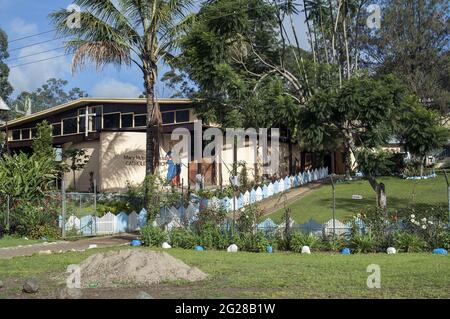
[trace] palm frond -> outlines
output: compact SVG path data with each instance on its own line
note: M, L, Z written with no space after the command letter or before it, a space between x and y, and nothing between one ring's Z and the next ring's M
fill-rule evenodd
M72 73L79 69L83 69L86 65L86 62L92 62L98 70L102 69L107 64L113 64L117 66L125 65L130 66L131 62L130 52L129 48L122 46L116 42L112 41L94 41L96 42L81 40L71 40L67 45L73 49L75 53L72 62Z

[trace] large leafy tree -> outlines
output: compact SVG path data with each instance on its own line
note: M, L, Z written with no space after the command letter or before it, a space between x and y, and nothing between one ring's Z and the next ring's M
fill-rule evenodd
M175 88L181 89L184 95L196 99L196 114L206 122L220 123L223 127L252 127L256 128L278 126L287 122L288 117L283 115L293 104L282 81L271 74L266 75L268 68L251 54L250 42L258 46L270 60L278 60L280 55L279 41L274 30L277 22L274 8L262 0L217 0L205 2L196 16L196 21L181 41L181 52L171 63L173 69L164 75L164 79ZM258 168L255 164L255 177L259 177ZM234 168L238 162L234 162Z
M263 87L271 82L264 79L258 82L267 70L264 65L253 59L249 51L249 43L254 43L264 49L265 53L275 60L279 55L278 41L273 29L276 22L274 18L274 11L272 7L262 0L216 0L207 2L203 5L196 17L196 21L181 42L181 54L172 62L173 70L165 74L164 79L176 87L183 89L184 95L198 99L197 112L204 120L221 124L225 126L254 126L255 122L254 112L247 108L250 100L255 101L254 96L261 92Z
M217 0L207 2L200 11L196 25L183 40L182 53L179 61L182 69L196 85L189 92L194 92L202 98L204 107L198 108L202 116L211 117L217 122L239 124L249 119L248 123L253 125L257 124L254 119L258 119L259 127L278 125L277 119L283 118L282 124L288 129L291 138L296 139L301 146L310 150L323 149L334 150L337 145L336 140L319 145L311 143L298 133L301 129L297 120L298 111L305 107L314 94L324 88L335 87L347 79L359 74L359 51L360 39L358 35L363 27L363 9L367 1L361 0L321 1L308 1L298 2L290 0L259 1L255 0ZM305 15L311 52L304 51L300 45L301 32L294 22L301 13ZM183 80L180 73L173 73L171 79L181 82L181 87L186 88L189 81Z
M67 49L74 54L72 66L74 70L81 68L89 61L94 63L99 69L108 64L119 66L129 66L134 63L141 71L147 102L146 164L146 175L148 176L154 173L159 161L159 131L161 124L161 116L155 100L155 87L159 63L170 58L173 50L177 44L177 38L189 22L191 17L188 13L192 0L144 0L140 1L132 0L77 0L73 2L82 8L81 17L81 27L69 28L66 23L71 14L64 9L51 14L59 35L68 37L66 44Z
M364 65L374 72L381 74L393 73L399 78L424 102L445 116L450 111L450 35L450 8L448 0L412 0L408 1L396 0L379 0L374 2L381 5L382 15L381 28L366 35L362 57Z
M307 106L300 114L299 120L303 129L301 133L311 143L322 144L325 140L334 136L342 140L347 154L354 153L357 167L366 174L371 185L378 195L379 206L384 209L386 204L384 186L376 181L376 176L388 172L390 164L388 154L379 150L393 137L397 137L401 139L408 150L420 156L424 156L427 152L445 144L449 131L441 126L435 113L428 110L418 102L418 97L410 96L407 90L394 77L390 76L377 79L365 76L344 81L341 87L322 90L318 92L308 101ZM351 162L348 155L346 161L346 173L350 175Z
M421 176L423 173L423 168L427 154L439 148L448 143L449 134L448 129L440 125L440 119L439 115L436 111L425 108L418 101L418 100L408 96L407 102L410 106L410 112L405 113L404 116L399 136L403 141L405 145L405 149L411 153L420 162Z
M9 69L4 60L9 57L8 48L8 39L6 34L0 27L0 98L4 100L4 101L8 100L9 96L14 91L12 87L8 81Z
M28 111L26 108L28 107L27 100L28 98L31 105L32 113L44 110L52 107L61 104L80 98L89 96L88 94L76 86L67 91L65 88L69 82L67 80L51 78L39 88L31 92L24 91L20 93L12 103L17 110Z

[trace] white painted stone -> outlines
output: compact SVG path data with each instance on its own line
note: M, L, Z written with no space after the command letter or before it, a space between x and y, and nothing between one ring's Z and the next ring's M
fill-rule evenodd
M227 249L227 252L233 252L233 253L238 251L238 246L234 244L230 245Z
M396 248L392 247L388 247L387 250L387 254L396 254L397 250L396 252Z
M168 249L172 248L171 245L166 242L165 241L162 245L163 250L164 249Z
M40 250L38 254L41 255L47 255L52 254L52 251L50 250L42 250L41 252Z
M303 246L301 252L303 254L311 254L310 247L308 246Z
M91 249L98 248L98 245L96 244L90 244L88 247L88 249Z

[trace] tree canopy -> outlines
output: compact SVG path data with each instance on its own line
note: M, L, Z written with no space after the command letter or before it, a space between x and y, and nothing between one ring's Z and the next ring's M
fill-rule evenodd
M68 90L65 88L68 84L67 80L51 78L39 88L31 92L24 91L20 93L12 103L19 110L27 112L27 104L26 100L29 99L33 113L47 109L57 105L63 104L73 100L89 96L86 92L77 87L72 88Z

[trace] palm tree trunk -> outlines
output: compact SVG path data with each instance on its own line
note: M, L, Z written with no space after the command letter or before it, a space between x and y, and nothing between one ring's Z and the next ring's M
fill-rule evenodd
M154 96L154 80L151 75L147 75L146 86L146 98L147 114L146 137L146 176L154 174L155 170L155 148L157 144L157 136L158 138L157 129L157 121L155 121L155 110L157 106Z
M148 189L148 177L155 173L159 158L159 111L158 106L155 100L155 95L154 91L156 70L152 70L148 68L145 68L144 75L144 79L146 94L147 117L146 130L146 179L144 193L144 206L147 211L149 211L149 205L152 205L156 203L149 203L147 199L149 198Z

